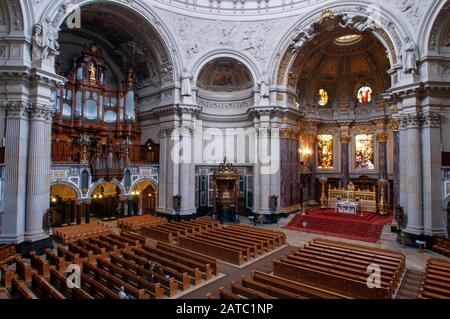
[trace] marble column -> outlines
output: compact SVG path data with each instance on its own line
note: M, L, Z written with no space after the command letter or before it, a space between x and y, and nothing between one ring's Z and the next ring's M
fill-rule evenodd
M270 180L270 196L274 195L278 196L277 203L277 213L280 206L280 149L280 129L277 127L272 127L271 131L270 142L271 165ZM291 183L289 183L289 187L291 187ZM289 146L292 146L291 142ZM288 156L292 156L289 153ZM291 176L291 179L295 177Z
M406 232L418 235L422 234L424 228L423 217L422 164L421 139L421 117L419 113L406 114L402 119L402 124L406 129L406 146L405 150L406 156L406 169L405 173L406 183L406 190L407 208L406 212L407 218L407 226L405 230Z
M166 208L167 186L167 153L168 137L166 128L160 128L160 156L159 160L158 181L158 208L157 210L161 212L165 212ZM127 200L125 202L126 209L125 210L125 214L128 214L127 206L128 206Z
M192 156L191 152L192 148L192 129L189 127L183 127L181 134L181 138L182 154L180 166L180 184L181 206L180 215L189 215L195 213L195 197L193 192L195 189L195 177L194 166L192 162Z
M166 203L166 212L170 214L174 214L173 196L178 195L180 191L179 187L180 183L180 158L179 154L180 138L180 130L175 127L170 135L167 152L167 156L165 160L167 161L167 180Z
M422 185L423 195L424 233L429 236L446 236L447 231L446 226L446 215L442 209L441 196L441 169L442 165L441 158L441 118L439 113L428 111L422 114L422 153L422 171L423 181Z
M350 180L349 175L349 146L350 136L346 135L341 135L340 138L341 160L341 173L340 188L345 188L348 184Z
M397 119L393 119L391 125L393 133L393 169L394 181L393 185L394 201L394 205L400 205L400 149L400 140L399 142L400 137Z
M259 136L258 140L259 144L260 176L260 210L265 213L269 213L270 184L270 169L268 159L270 144L270 129L267 127L263 127L259 129Z
M30 120L28 160L27 188L26 205L26 222L25 239L28 241L36 241L42 239L47 238L48 234L43 231L43 217L49 207L50 188L49 179L49 175L51 163L51 132L52 110L51 106L34 103L30 107Z
M405 214L408 208L407 195L407 181L406 174L407 158L406 154L407 136L407 130L405 125L403 125L403 120L401 120L399 127L399 173L400 171L399 178L399 198L400 204L404 209Z
M0 231L0 243L18 243L23 242L25 230L26 198L27 168L27 160L29 131L28 110L27 105L21 101L11 102L3 102L3 106L6 110L5 159L4 214L0 216L1 220Z
M387 134L385 133L378 133L376 137L378 143L379 163L379 178L382 179L387 179Z

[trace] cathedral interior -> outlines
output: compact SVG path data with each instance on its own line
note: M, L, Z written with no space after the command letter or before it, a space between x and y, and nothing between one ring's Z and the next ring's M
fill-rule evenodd
M406 0L349 2L333 0L244 0L240 1L90 0L4 0L0 2L0 299L247 299L450 299L450 0ZM75 288L65 288L67 267L78 266L81 280ZM375 263L384 272L374 290L366 281L367 271Z

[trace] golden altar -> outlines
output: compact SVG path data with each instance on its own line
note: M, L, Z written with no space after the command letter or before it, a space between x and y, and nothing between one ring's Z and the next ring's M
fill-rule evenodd
M350 182L345 189L339 189L328 185L328 194L327 207L330 209L335 209L338 201L347 200L351 202L359 201L359 211L377 212L377 206L375 186L373 189L365 190L356 189L354 183Z

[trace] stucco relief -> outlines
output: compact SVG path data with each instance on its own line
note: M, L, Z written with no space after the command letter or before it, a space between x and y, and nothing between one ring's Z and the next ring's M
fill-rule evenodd
M266 63L272 41L271 41L279 32L281 25L278 20L262 22L235 22L223 21L219 22L188 17L185 16L176 18L176 23L172 27L175 34L177 34L184 57L189 61L202 52L214 48L230 48L246 52L252 56L260 63Z
M413 26L417 26L420 22L429 5L430 5L430 0L396 0L396 5L400 10L407 18Z

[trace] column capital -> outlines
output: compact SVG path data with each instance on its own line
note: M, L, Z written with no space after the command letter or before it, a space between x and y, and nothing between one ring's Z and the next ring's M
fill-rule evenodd
M339 138L341 144L348 144L351 138L349 135L340 135Z
M384 133L378 133L376 136L377 141L380 143L386 143L388 138L387 134L383 132Z
M420 128L422 123L422 116L418 113L409 113L411 114L406 114L401 117L400 122L400 128L402 129L415 128Z
M42 120L48 122L52 120L53 113L53 109L50 107L46 105L41 105L37 103L32 103L29 108L29 114L30 120Z
M391 121L391 127L393 131L398 131L399 129L399 120L396 118L392 118Z
M441 116L439 113L435 112L427 112L422 115L423 123L422 121L422 126L427 127L440 127L441 125Z
M7 101L2 103L2 106L5 108L6 112L6 118L27 119L28 119L29 116L28 111L28 104L22 101Z

